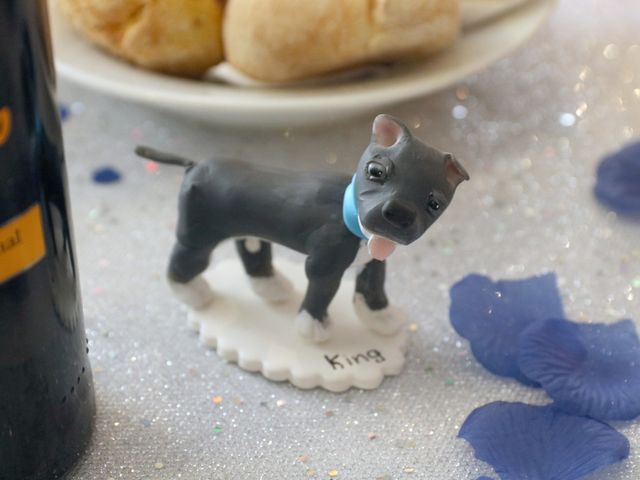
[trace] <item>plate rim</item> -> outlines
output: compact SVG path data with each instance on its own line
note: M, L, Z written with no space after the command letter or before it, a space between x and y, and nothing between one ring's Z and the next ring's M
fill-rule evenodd
M52 6L54 53L61 51L60 22L66 23L64 35L71 34L84 41L72 47L91 52L91 56L99 56L108 64L118 64L122 68L136 72L136 79L130 83L111 77L102 77L71 62L65 61L65 55L55 54L55 65L60 76L64 79L111 96L153 106L159 106L173 110L206 113L215 113L214 117L229 115L241 116L269 114L278 117L295 115L305 111L306 115L324 111L326 117L327 108L334 108L336 113L353 111L354 114L377 107L397 103L436 92L482 69L514 51L526 43L551 15L558 0L535 0L471 29L451 47L418 64L412 64L414 71L400 72L397 76L318 87L237 87L168 76L137 67L104 52L73 30L72 26L56 11L55 2ZM535 19L529 24L529 29L504 49L490 52L463 65L458 65L452 69L434 70L427 75L421 70L414 69L420 66L425 67L450 55L452 50L461 48L474 39L489 34L495 29L526 19ZM145 86L144 79L154 82L152 88ZM176 89L179 84L185 87Z

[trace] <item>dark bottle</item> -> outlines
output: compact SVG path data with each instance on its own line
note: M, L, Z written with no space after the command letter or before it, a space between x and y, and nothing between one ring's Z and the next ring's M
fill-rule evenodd
M54 77L45 0L0 0L0 480L57 479L80 455L90 439L95 411L93 384L83 323L73 240L66 190L66 177L58 109L54 99Z

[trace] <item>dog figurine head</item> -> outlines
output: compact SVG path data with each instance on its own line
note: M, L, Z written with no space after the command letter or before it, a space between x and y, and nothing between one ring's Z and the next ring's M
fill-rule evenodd
M353 184L360 228L368 240L371 256L383 261L393 250L396 244L406 245L415 241L439 218L449 205L457 187L463 180L469 180L469 175L452 154L442 152L425 144L413 136L405 125L389 115L378 115L373 122L371 142L359 161Z

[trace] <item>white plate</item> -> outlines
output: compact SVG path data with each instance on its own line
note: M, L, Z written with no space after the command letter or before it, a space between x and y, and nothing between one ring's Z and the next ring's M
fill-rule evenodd
M524 43L548 17L553 9L556 0L535 0L496 18L479 24L465 32L453 46L428 60L385 67L382 73L377 68L376 75L342 82L333 82L322 85L272 88L258 87L245 87L170 77L137 68L104 53L79 36L51 4L51 18L56 65L59 74L66 79L110 95L175 112L212 123L245 126L284 126L321 123L366 112L380 111L384 106L431 93L448 86L485 67Z

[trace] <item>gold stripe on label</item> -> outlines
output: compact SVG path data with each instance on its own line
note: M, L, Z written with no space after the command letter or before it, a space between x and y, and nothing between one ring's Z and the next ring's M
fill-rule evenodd
M12 123L12 119L11 110L6 106L0 109L0 147L7 141L11 132Z
M29 269L44 257L46 250L42 227L41 209L39 205L34 205L25 212L0 226L0 283L5 282L16 275Z

